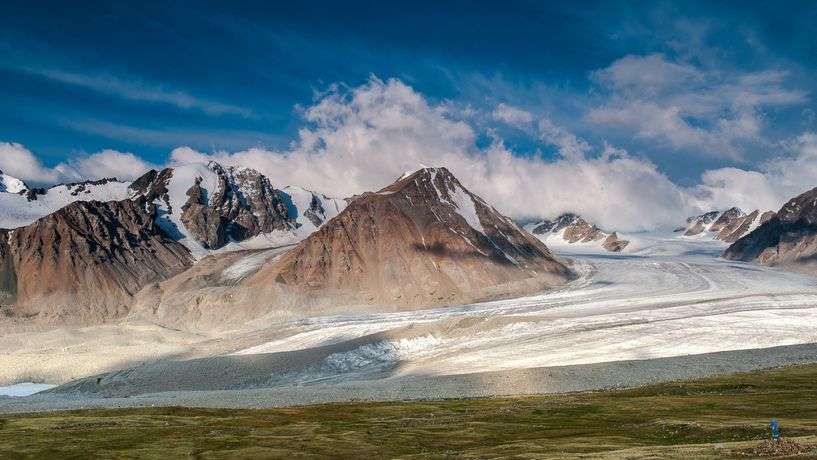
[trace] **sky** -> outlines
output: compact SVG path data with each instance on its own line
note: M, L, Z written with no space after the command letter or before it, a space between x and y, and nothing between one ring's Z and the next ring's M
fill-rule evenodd
M294 2L83 2L82 7L65 2L0 2L0 169L36 185L112 176L131 180L149 168L210 159L260 169L278 186L299 185L341 197L379 188L418 165L447 166L465 185L508 214L523 221L575 211L610 229L634 230L673 226L686 215L716 208L777 209L789 198L817 185L817 2L733 2L537 2Z

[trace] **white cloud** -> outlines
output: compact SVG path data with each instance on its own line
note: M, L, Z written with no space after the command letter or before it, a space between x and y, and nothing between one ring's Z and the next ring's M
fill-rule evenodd
M560 155L565 159L576 158L583 158L583 156L592 150L591 146L584 140L567 131L563 128L555 125L551 120L544 118L538 122L539 136L544 142L557 147Z
M764 210L777 210L789 199L817 186L817 134L807 132L782 145L783 155L770 159L759 166L757 170L747 170L736 168L724 168L707 171L702 175L701 184L691 189L691 193L695 197L697 206L703 208L721 209L731 206L737 206L746 211L751 211L757 208Z
M453 104L434 105L401 81L372 79L358 88L334 87L303 112L308 125L300 130L298 139L288 149L279 151L256 148L236 152L218 151L206 154L183 146L172 151L170 164L213 161L252 167L266 174L275 186L298 185L335 196L347 196L378 189L394 181L403 171L417 168L421 164L449 167L464 185L487 200L500 211L518 219L551 218L565 212L575 212L609 230L630 231L678 226L688 215L737 205L745 209L776 209L789 198L817 185L817 134L806 133L779 146L782 155L761 165L756 171L727 167L703 173L700 185L684 189L671 181L651 162L605 143L598 148L548 119L531 120L531 132L547 144L556 146L560 154L555 160L515 154L497 136L488 147L479 148L475 128L461 120L465 117ZM75 180L74 177L95 178L114 175L122 179L133 178L153 166L128 153L105 151L76 158L52 168L44 167L28 150L18 144L0 143L0 168L17 177L32 182ZM656 123L672 123L659 117Z
M7 174L32 184L37 183L52 183L60 181L60 173L51 168L45 167L37 157L29 150L20 144L16 143L0 142L0 170Z
M499 139L483 150L476 146L476 133L445 106L433 106L410 87L397 80L382 81L374 78L364 85L347 91L336 89L322 97L304 115L313 125L299 131L299 140L288 151L273 151L257 148L233 153L221 152L206 154L187 148L178 148L172 152L172 162L180 163L213 159L224 163L250 166L267 174L276 186L295 184L330 194L347 196L381 188L396 179L404 170L415 169L420 164L446 166L471 190L482 196L501 211L519 219L553 217L564 212L578 212L608 228L623 230L633 230L675 225L689 214L684 194L649 161L631 157L621 150L606 147L602 155L592 158L585 156L591 149L588 143L545 119L537 124L543 140L558 147L562 157L555 161L518 156L506 148Z
M500 103L491 113L492 118L496 120L502 121L510 125L524 130L529 127L533 120L532 114L522 109L508 105L504 103Z
M590 77L609 93L605 103L588 111L587 118L590 122L628 130L638 137L666 143L676 150L685 149L709 155L742 159L742 153L737 144L747 141L766 143L762 135L765 109L803 103L806 99L806 93L786 88L784 82L788 75L784 72L771 70L742 74L702 68L686 62L674 62L659 53L645 56L627 56L616 61L606 68L592 73Z
M55 169L59 170L66 176L72 176L77 180L113 177L123 180L133 180L156 166L143 160L132 153L125 153L108 149L94 154L72 159L55 167Z
M14 143L0 142L0 170L12 176L23 180L32 186L41 185L51 185L62 182L69 182L108 177L116 177L121 180L132 180L155 166L139 158L131 153L124 153L112 150L106 150L90 155L81 155L58 164L53 167L47 167L29 150L20 144Z
M680 86L699 85L703 83L705 78L702 72L688 65L683 65L668 61L661 53L643 56L629 55L614 62L606 68L591 73L591 79L619 91L635 92L641 95L656 95Z

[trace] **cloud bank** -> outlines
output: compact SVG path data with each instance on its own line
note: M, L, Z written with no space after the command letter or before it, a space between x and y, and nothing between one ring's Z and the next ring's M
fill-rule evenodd
M606 144L597 147L545 118L539 119L519 108L501 104L485 116L524 129L530 129L544 143L553 147L560 155L552 161L540 155L522 156L509 150L498 136L488 147L478 148L476 131L448 104L433 105L402 81L371 79L364 85L351 89L333 88L304 113L309 126L300 129L299 138L286 152L256 148L243 151L204 153L183 147L172 151L171 163L212 160L256 168L268 175L275 184L295 184L338 196L348 196L385 186L405 170L416 169L420 164L446 166L468 187L507 214L521 220L551 218L565 212L576 212L608 229L635 231L678 226L688 215L735 206L777 210L785 200L811 187L817 162L814 134L805 134L786 146L780 146L786 153L756 171L728 168L706 171L697 187L685 188L673 183L648 159L631 155L625 150ZM672 67L665 70L676 78L697 78L693 73L686 75ZM654 85L648 80L639 84Z
M433 104L407 84L395 79L385 80L373 78L356 88L334 86L303 112L306 123L288 150L257 148L240 151L201 152L184 146L172 150L169 165L212 160L255 168L267 175L275 186L297 185L335 196L348 196L383 187L397 178L403 171L416 169L421 165L446 166L468 187L502 212L521 220L552 218L564 212L575 212L609 230L633 231L675 227L691 214L738 205L744 209L778 209L785 200L812 187L817 171L817 134L807 132L777 147L781 154L754 170L727 168L706 171L695 187L681 187L667 178L651 161L605 142L596 146L546 118L536 116L520 108L502 104L482 114L462 113L451 103ZM152 166L132 154L108 150L62 163L52 168L44 167L31 152L18 144L0 143L0 168L24 180L61 181L83 177L117 176L121 179L134 178ZM651 77L630 68L612 67L609 73L597 76L617 88L637 87L656 94L666 90L666 80L695 81L703 77L655 57L637 65L657 65L663 76ZM513 151L493 131L490 145L480 145L478 131L467 121L476 116L521 128L558 153L555 159L540 153L525 156ZM657 116L655 122L673 121Z
M607 98L602 105L593 108L585 115L589 122L625 130L636 137L664 144L676 150L688 149L706 155L742 160L741 142L765 142L761 134L765 110L805 103L808 99L805 92L785 87L786 72L773 70L753 72L730 72L719 69L707 69L687 62L673 61L660 53L643 56L628 55L591 74L591 80L598 83Z
M80 181L87 179L96 179L106 177L115 177L121 180L131 180L138 177L148 170L157 166L143 160L131 153L124 153L113 150L106 150L90 155L80 155L65 162L60 163L53 167L47 167L29 150L20 144L16 143L0 142L0 170L7 174L20 179L33 186Z

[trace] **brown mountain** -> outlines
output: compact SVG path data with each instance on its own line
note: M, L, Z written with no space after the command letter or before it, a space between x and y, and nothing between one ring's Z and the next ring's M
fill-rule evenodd
M275 286L280 292L279 299L312 305L342 301L355 304L381 304L415 308L438 305L448 305L539 291L563 284L571 275L544 244L470 192L446 168L425 168L405 177L378 192L365 194L352 201L346 209L293 249L249 279L248 285Z
M167 278L188 268L193 261L188 250L168 237L154 223L155 216L146 211L146 202L141 199L107 202L90 201L73 203L24 227L0 231L0 303L13 304L12 315L60 318L82 321L106 320L125 313L134 294L147 284Z
M786 266L817 274L817 187L790 200L772 217L749 234L739 239L726 250L724 257L731 260L753 261L764 264Z
M242 241L263 233L288 230L295 227L288 217L288 207L280 193L274 188L267 177L252 168L224 166L212 161L205 165L183 165L158 171L151 170L133 182L130 187L132 197L143 196L149 203L158 205L166 218L172 216L170 221L183 226L204 249L219 249L231 240Z

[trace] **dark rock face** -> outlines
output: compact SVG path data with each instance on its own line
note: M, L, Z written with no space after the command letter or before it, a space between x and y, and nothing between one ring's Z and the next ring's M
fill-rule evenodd
M105 185L112 182L119 182L115 176L110 178L105 178L97 180L91 180L80 182L65 184L65 186L70 192L71 196L79 196L82 192L87 194L91 193L89 186L98 186Z
M321 202L316 195L313 194L312 197L309 208L304 211L304 217L310 220L311 223L317 227L323 224L325 216L325 210L323 207Z
M75 202L27 226L0 233L0 288L7 298L14 297L16 311L21 314L47 316L77 320L106 320L125 314L131 297L145 285L168 278L188 268L194 262L188 250L168 237L154 223L155 216L150 214L143 199L106 202Z
M32 188L20 193L25 195L26 199L30 202L32 201L36 201L38 195L44 195L48 192L43 188Z
M712 211L698 216L694 216L687 219L687 227L683 227L679 230L685 230L684 236L692 236L707 233L715 233L714 239L730 243L737 241L740 237L744 236L749 230L758 226L770 218L774 213L770 211L762 213L758 210L746 214L738 208L734 207L723 212L717 211Z
M731 260L753 261L765 264L779 264L812 267L817 261L817 187L796 197L789 201L773 216L755 230L739 239L726 250L724 257Z
M228 232L230 237L239 241L264 233L290 228L287 205L279 194L272 186L268 178L257 171L249 168L226 168L211 162L210 167L219 177L219 184L209 200L209 206L229 222Z
M715 232L720 232L724 228L747 216L739 208L733 207L722 213L709 227L708 231Z
M204 193L200 185L200 181L196 179L196 183L186 192L189 199L186 204L182 207L182 214L181 219L187 229L202 246L209 249L216 249L222 247L229 241L227 232L228 222L227 218L221 215L218 209L209 207L204 198Z
M143 196L150 203L160 199L169 213L181 212L180 219L187 229L202 246L208 249L217 249L227 244L230 240L243 241L260 234L291 228L287 206L280 194L275 190L267 177L252 169L247 168L227 167L211 162L207 167L218 176L218 183L214 190L205 191L201 186L200 178L187 186L187 200L180 210L173 210L168 188L173 175L173 168L167 168L158 172L153 169L132 183L130 187L132 196Z
M567 227L579 218L577 215L571 213L567 213L561 215L554 220L544 220L533 229L531 233L538 234L543 234L551 232L556 233Z
M537 280L546 278L551 287L562 283L572 275L544 244L464 188L446 168L427 168L416 172L375 193L364 194L351 201L348 207L292 250L257 274L250 283L260 285L276 284L289 293L284 297L291 298L305 292L313 292L310 298L351 296L353 303L364 304L371 303L422 306L453 304L493 295L502 297L526 282L529 290Z
M13 258L9 244L9 231L5 230L0 230L0 305L11 304L16 301L16 297L17 289Z
M134 181L129 188L132 197L137 197L142 196L150 207L156 199L165 202L169 212L173 212L170 204L170 200L167 187L172 176L172 168L166 168L161 171L151 170L146 173Z
M560 216L556 219L552 221L544 221L533 229L531 233L542 235L548 233L557 233L564 230L564 239L570 243L582 242L585 243L604 239L608 235L594 225L590 224L580 217L572 213L568 213Z

